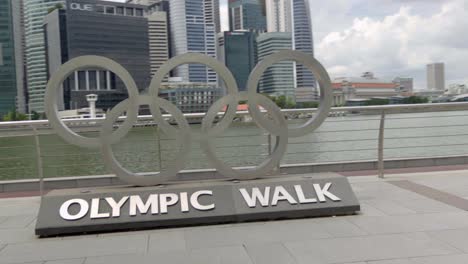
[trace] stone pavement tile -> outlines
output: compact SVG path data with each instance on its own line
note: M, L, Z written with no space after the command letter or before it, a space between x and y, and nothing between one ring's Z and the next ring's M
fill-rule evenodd
M216 264L253 264L249 256L246 251L244 246L235 246L231 247L225 247L209 248L199 249L191 251L190 255L192 259L198 259L202 260L203 258L207 258L212 261L214 260Z
M389 260L375 261L370 261L366 263L368 264L414 264L416 263L412 262L408 259L397 259L393 260Z
M401 205L414 211L417 213L427 213L448 212L458 212L461 210L457 208L429 198L425 198L423 199L416 199L412 200L400 201Z
M385 214L383 212L372 206L366 202L360 201L361 210L359 214L359 215L372 216L385 216Z
M18 229L19 228L16 228L12 229L0 229L0 243L3 244L7 244L23 242L27 242L37 240L37 238L35 235L33 230L24 228Z
M369 217L363 216L353 217L351 216L346 218L350 221L362 229L372 234L384 234L397 233L414 232L462 228L468 228L468 215L464 212L453 212L451 213L418 214L380 217Z
M273 243L269 244L247 244L246 249L248 254L253 261L254 264L295 264L297 263L291 254L288 250L283 244L279 243Z
M27 198L18 198L4 199L0 199L0 216L10 216L23 215L27 214L36 215L38 212L40 204L40 197L29 197Z
M201 250L197 250L192 252L184 251L161 252L156 254L136 255L135 254L115 256L87 257L84 264L127 264L131 263L138 264L153 264L157 263L168 264L241 264L252 264L243 248L236 248L231 247L227 248L221 248Z
M326 217L322 218L309 219L308 221L312 221L317 224L334 237L360 236L366 235L370 234L364 230L360 228L343 217Z
M466 253L468 253L468 229L458 229L456 230L444 230L438 231L428 232L429 235L434 238L447 243L465 252Z
M413 214L417 212L415 211L407 208L403 206L404 202L400 201L384 200L376 198L378 199L368 200L367 199L366 203L385 213L387 215L402 215Z
M172 252L170 253L163 253L155 255L129 255L113 256L91 257L86 258L84 264L154 264L158 263L165 264L187 264L191 263L202 264L202 263L191 262L189 255L185 252ZM213 264L209 262L205 264Z
M36 217L36 215L17 215L15 216L9 216L1 223L0 224L0 229L23 228L24 228L28 226L33 222Z
M426 257L416 258L412 258L410 263L413 264L446 264L444 263L451 264L464 264L468 263L468 257L467 253L462 255L457 255L437 256Z
M126 254L142 254L146 252L148 236L144 235L130 235L126 237L86 238L75 237L75 239L63 240L55 240L47 241L47 239L43 239L39 241L17 244L10 244L0 251L0 259L5 263L19 263L37 261L46 261L79 258L83 258L91 256L100 256Z
M84 258L79 258L81 259L75 259L63 260L51 261L47 261L43 264L83 264L85 260Z
M410 199L420 199L425 197L418 194L400 188L383 181L377 182L357 183L353 185L353 189L359 201L363 202L365 201L378 199L381 200L385 200L402 201Z
M152 254L161 252L180 251L186 251L186 243L184 233L183 231L160 231L162 232L157 232L149 234L148 254Z
M319 257L326 263L341 263L383 260L424 256L451 254L455 254L459 251L444 243L430 237L423 233L417 233L415 234L399 234L357 237L351 238L338 238L314 240L297 242L286 242L285 245L290 251L298 262L302 264L310 263L309 260Z
M331 237L331 235L318 225L309 220L304 220L288 220L272 222L267 222L262 225L255 225L251 226L245 225L239 227L235 226L227 228L221 228L215 227L199 229L189 229L185 231L185 237L187 241L187 249L205 248L240 245L247 243L255 244L256 243L270 243L284 241L291 241L315 239Z

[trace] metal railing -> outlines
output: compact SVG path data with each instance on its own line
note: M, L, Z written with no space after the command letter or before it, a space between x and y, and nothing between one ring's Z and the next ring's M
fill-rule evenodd
M305 163L325 163L331 161L377 161L379 177L384 178L385 161L392 158L411 158L424 156L465 155L464 149L468 143L468 133L463 133L464 128L468 126L468 115L464 113L449 114L441 112L468 111L468 102L456 103L368 106L358 107L332 107L331 115L317 131L307 137L291 140L284 164ZM99 150L93 150L78 152L76 147L72 147L57 138L48 139L54 135L47 120L36 121L0 122L0 180L30 178L29 175L18 175L26 172L36 174L36 178L86 175L72 175L92 171L87 175L98 174L105 174L105 169L99 159ZM246 133L232 134L227 133L219 139L221 144L217 149L228 161L239 159L239 164L234 162L233 166L253 165L271 152L274 140L269 134L248 128ZM147 169L160 170L169 159L173 147L174 139L162 136L154 125L144 138L139 136L129 139L124 150L118 153L131 164L145 163L158 163ZM76 119L64 120L72 129L86 133L92 133L101 124L103 118L95 119ZM200 169L208 167L199 149L194 148L194 153L188 168ZM283 113L292 119L313 114L317 109L283 109ZM132 148L135 142L143 146L154 146L156 150L149 150L156 158L149 158L145 155L136 157L133 153L140 149ZM153 124L153 116L139 116L138 125L145 127ZM187 119L203 118L204 112L194 114L184 114ZM249 112L238 112L237 116L241 118L249 115ZM417 115L421 113L434 113L430 115ZM430 154L440 148L435 155ZM164 115L167 119L172 116ZM402 155L404 151L408 156Z

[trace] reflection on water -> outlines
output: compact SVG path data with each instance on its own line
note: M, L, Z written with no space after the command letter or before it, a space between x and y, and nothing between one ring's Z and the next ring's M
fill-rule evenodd
M441 156L467 154L465 149L468 142L468 115L464 112L405 114L387 116L385 135L385 158ZM334 162L341 161L375 160L377 156L377 139L379 123L379 116L360 116L331 117L314 133L301 138L290 138L287 153L283 160L282 164ZM163 168L175 157L175 140L168 135L160 134L157 127L135 127L121 142L113 146L114 152L119 161L128 169L136 172L159 171L161 163ZM45 177L79 176L109 174L102 162L100 151L80 148L67 144L56 135L41 135L40 139ZM216 147L217 154L231 166L245 166L259 164L268 153L268 137L263 130L250 123L234 123L222 137L212 139ZM21 179L37 177L34 138L29 136L0 138L0 179ZM186 163L186 169L210 168L198 142L193 141L190 154ZM192 125L195 134L199 132L199 125ZM96 133L86 133L87 136L96 136Z

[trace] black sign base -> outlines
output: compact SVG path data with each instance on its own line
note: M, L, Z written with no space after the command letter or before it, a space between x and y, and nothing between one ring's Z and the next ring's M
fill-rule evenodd
M167 227L225 223L251 221L284 219L353 214L360 210L360 205L346 178L335 174L320 174L322 175L274 177L266 179L240 182L205 182L138 188L129 187L113 188L101 188L89 191L77 190L59 190L51 192L43 197L36 226L36 234L43 237L70 234Z

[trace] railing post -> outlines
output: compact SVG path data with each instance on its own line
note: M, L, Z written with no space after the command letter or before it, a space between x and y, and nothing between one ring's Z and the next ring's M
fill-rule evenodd
M385 119L385 110L382 110L380 122L379 134L378 143L378 177L383 179L384 177L384 139Z
M43 168L41 152L39 137L36 127L33 125L31 126L34 134L35 142L36 156L37 164L37 168L39 179L39 186L41 199L42 199L44 190L44 181Z

